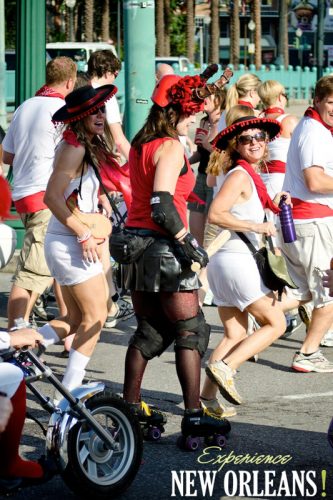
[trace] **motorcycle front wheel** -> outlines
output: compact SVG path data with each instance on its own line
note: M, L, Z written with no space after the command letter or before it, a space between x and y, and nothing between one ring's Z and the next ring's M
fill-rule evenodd
M69 488L82 498L89 497L96 499L113 498L124 492L134 479L141 464L143 448L140 425L137 419L132 413L126 403L118 396L109 391L105 391L95 395L86 401L86 406L94 417L113 437L118 447L114 450L108 448L87 423L81 420L77 422L69 432L68 437L68 464L62 475L65 482Z

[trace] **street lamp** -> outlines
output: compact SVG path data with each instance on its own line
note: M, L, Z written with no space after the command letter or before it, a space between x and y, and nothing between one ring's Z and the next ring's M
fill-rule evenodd
M302 29L299 27L298 27L295 32L295 34L297 38L297 43L298 51L299 63L302 68L303 65L303 46L301 43L302 40L301 40L303 33Z
M254 62L255 45L253 41L253 36L256 26L255 22L251 19L248 24L248 28L250 32L250 42L248 46L248 52L250 56L250 64L253 64Z
M65 0L66 8L67 6L70 10L70 41L74 41L74 33L73 12L76 2L76 0Z

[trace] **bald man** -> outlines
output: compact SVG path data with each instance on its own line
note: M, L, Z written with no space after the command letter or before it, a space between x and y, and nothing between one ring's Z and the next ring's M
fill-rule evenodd
M168 64L164 63L159 63L157 67L155 76L157 83L163 76L167 75L174 74L174 70L172 66Z

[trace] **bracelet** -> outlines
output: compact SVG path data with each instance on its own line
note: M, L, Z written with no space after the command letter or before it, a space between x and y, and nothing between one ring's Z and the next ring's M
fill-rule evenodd
M90 237L92 236L91 231L87 231L86 233L81 236L82 237L77 236L77 242L82 244L83 243L89 240Z

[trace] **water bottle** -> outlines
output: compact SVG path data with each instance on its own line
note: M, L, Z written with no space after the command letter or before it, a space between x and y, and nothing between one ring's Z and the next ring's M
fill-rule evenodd
M279 207L281 210L279 214L280 219L280 223L283 237L285 243L289 243L294 242L297 238L294 224L292 214L291 205L285 203L287 196L283 195L280 200Z

